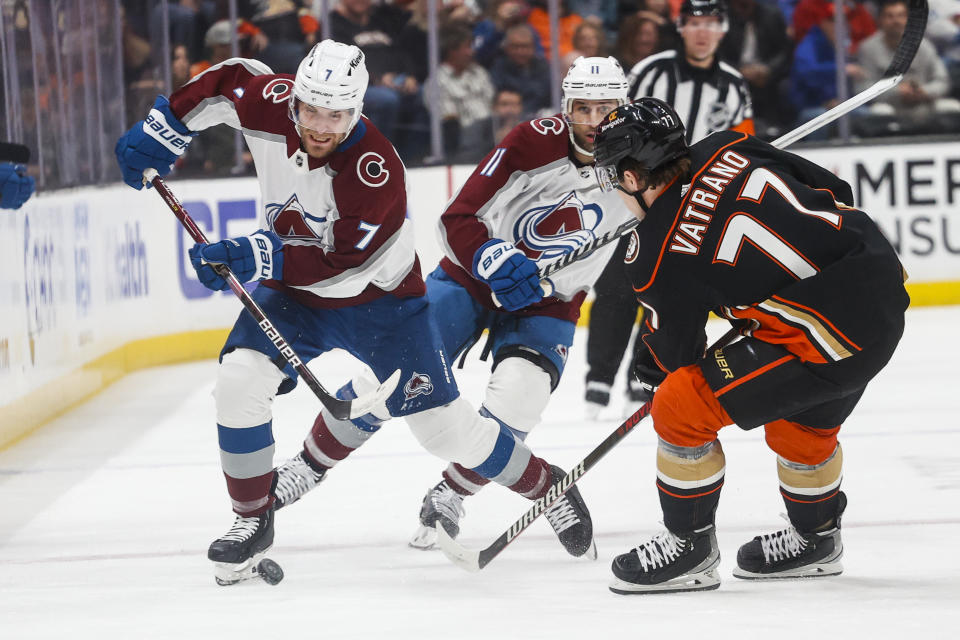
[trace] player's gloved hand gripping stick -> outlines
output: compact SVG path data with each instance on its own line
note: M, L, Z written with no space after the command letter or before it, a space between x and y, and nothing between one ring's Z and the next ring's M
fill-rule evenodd
M372 411L393 393L402 372L398 369L374 391L351 400L345 400L335 397L322 386L254 300L226 265L212 263L211 267L240 300L281 354L293 367L326 408L338 419L347 420L360 417ZM145 182L150 182L170 209L183 225L195 242L204 244L208 242L204 234L155 170L147 169L143 174Z

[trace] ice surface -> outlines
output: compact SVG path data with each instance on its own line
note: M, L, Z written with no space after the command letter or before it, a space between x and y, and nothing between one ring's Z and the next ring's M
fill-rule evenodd
M845 462L844 488L851 501L844 520L845 573L837 578L769 583L740 581L731 576L737 547L755 534L782 527L775 461L760 432L723 431L728 473L718 516L722 586L713 592L623 597L608 592L610 560L661 528L654 482L655 436L646 421L580 482L581 489L593 513L600 559L592 563L567 556L542 518L480 573L467 574L438 553L407 548L424 491L437 482L444 463L422 451L401 420L393 421L330 475L317 490L277 516L277 540L270 556L284 567L286 579L276 588L257 582L218 588L204 553L209 543L233 522L218 461L212 387L217 367L214 361L148 370L126 377L92 400L0 454L0 638L387 638L391 640L444 638L737 638L956 638L960 632L960 369L957 365L960 307L910 310L906 335L892 362L869 387L859 407L841 433ZM619 424L619 407L610 408L597 423L581 420L585 333L579 330L566 373L543 422L528 440L538 453L565 467L578 461ZM475 548L487 545L526 509L527 502L495 486L468 500L461 541ZM274 405L278 459L295 454L320 405L304 385ZM334 353L312 367L327 388L337 388L353 365ZM458 376L466 397L478 404L488 365L472 360Z

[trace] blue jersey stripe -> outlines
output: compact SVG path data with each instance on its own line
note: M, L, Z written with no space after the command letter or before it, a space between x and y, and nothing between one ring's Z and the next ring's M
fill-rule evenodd
M274 443L272 432L272 421L263 424L247 428L231 428L218 424L218 437L220 449L226 453L241 454L252 453L268 447Z
M471 470L486 478L493 478L500 474L509 462L515 446L515 439L511 432L502 426L493 450L486 460Z

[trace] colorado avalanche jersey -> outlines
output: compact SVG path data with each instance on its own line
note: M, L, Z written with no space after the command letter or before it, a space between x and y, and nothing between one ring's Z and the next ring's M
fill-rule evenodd
M525 122L514 128L495 149L483 159L448 205L440 220L440 234L445 253L440 266L485 306L494 309L489 286L471 276L474 254L481 245L493 238L510 241L540 266L574 250L624 222L630 214L615 193L604 193L600 190L591 165L582 165L571 157L567 124L558 115ZM583 298L602 271L615 247L612 243L550 276L555 289L553 295L524 309L520 313L549 316L576 321Z
M259 61L235 58L214 66L191 80L169 98L174 114L194 132L222 123L241 130L254 159L262 195L261 227L274 231L283 241L284 261L282 280L264 280L264 286L280 289L302 304L315 307L344 307L372 300L388 292L399 297L426 293L416 254L412 226L406 218L406 193L404 167L390 142L363 117L349 136L329 157L319 160L308 156L300 147L300 138L288 114L288 101L293 85L292 75L274 74Z

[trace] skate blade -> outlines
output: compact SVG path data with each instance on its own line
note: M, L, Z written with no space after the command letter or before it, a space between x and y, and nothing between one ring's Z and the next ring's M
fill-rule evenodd
M408 545L412 548L425 551L438 548L437 543L437 534L435 528L421 525L410 539Z
M745 570L738 567L733 570L733 575L738 578L748 580L766 580L812 578L835 576L843 573L843 565L838 561L826 563L817 563L789 570L772 573L756 573Z
M229 586L253 579L258 578L271 585L276 585L283 579L284 575L282 568L272 560L265 558L266 550L253 556L243 563L230 563L214 562L215 580L219 586Z
M681 592L714 590L719 588L721 580L717 568L713 568L704 572L695 574L685 575L663 583L650 585L638 584L625 581L615 577L609 586L611 592L623 595L639 595L657 593L674 593Z
M596 544L595 539L592 539L590 546L585 553L578 557L578 559L588 561L595 561L598 557L598 553Z

